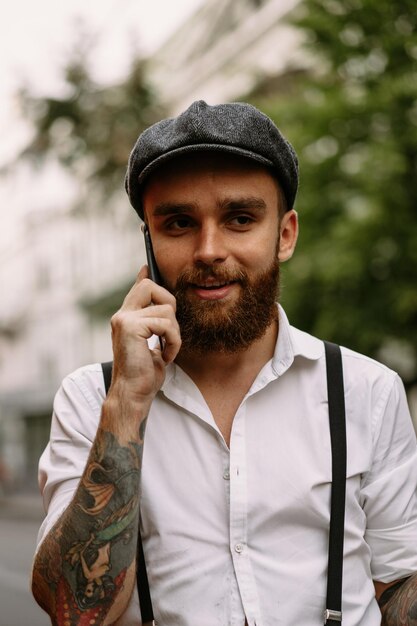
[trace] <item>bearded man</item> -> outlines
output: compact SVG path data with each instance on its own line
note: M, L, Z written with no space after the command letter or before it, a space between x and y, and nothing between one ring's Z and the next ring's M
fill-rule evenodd
M40 462L40 482L47 508L33 570L33 593L55 624L111 624L137 626L155 618L157 626L299 626L343 623L349 626L375 626L383 624L417 624L415 608L417 557L416 441L401 381L390 369L343 347L342 352L347 441L346 504L344 538L342 606L335 610L326 605L332 465L324 342L290 326L283 309L277 304L280 263L293 256L299 227L294 205L299 177L295 151L268 117L244 103L210 106L199 100L176 118L161 121L140 135L129 160L125 185L131 202L150 234L161 284L151 280L145 265L112 322L114 360L110 390L106 396L101 365L83 367L65 379L55 401L51 440ZM75 603L77 579L70 555L82 549L92 535L109 548L109 594L83 610ZM148 602L139 604L135 583L136 565L139 580L147 570L153 614Z

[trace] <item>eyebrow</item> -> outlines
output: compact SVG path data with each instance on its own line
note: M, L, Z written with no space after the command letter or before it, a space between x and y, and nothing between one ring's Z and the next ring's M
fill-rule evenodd
M178 215L187 213L196 209L195 205L191 203L178 203L164 202L157 205L152 212L154 216L159 217L159 216Z
M256 211L260 213L264 213L267 207L265 202L262 198L249 196L250 197L231 197L223 199L219 204L220 209L232 211L245 210L249 210ZM156 217L161 217L173 215L179 215L195 211L197 208L195 204L191 203L162 202L155 207L152 214Z
M220 207L225 210L230 210L232 211L245 209L250 210L256 211L260 213L264 213L267 207L265 202L262 198L250 196L246 196L244 197L237 197L226 198L220 203Z

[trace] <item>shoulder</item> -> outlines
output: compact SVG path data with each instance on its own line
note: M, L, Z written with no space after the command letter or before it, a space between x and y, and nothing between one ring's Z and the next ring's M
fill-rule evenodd
M378 380L392 381L397 377L397 373L385 365L372 358L344 346L340 346L342 357L344 373L346 378L360 381L364 379L373 381ZM315 360L324 364L325 356L324 341L297 328L290 326L290 335L292 347L294 352L294 357L301 356L311 360Z
M340 346L342 356L344 372L349 377L356 377L359 381L364 375L366 379L381 379L392 380L398 376L395 371L378 361L344 346ZM293 348L294 357L301 356L311 360L315 360L324 363L325 359L325 354L324 341L291 325L289 331L290 340Z
M392 395L398 399L403 393L403 387L402 382L397 373L382 363L370 357L355 351L345 346L341 346L345 395L347 406L361 410L368 409L373 412L381 413ZM325 355L324 342L320 339L291 326L290 335L295 357L300 356L316 363L318 372L325 376Z
M71 390L77 390L94 400L103 399L105 395L104 380L102 366L100 363L94 363L83 366L68 374L63 380L61 386L64 389Z
M106 396L102 368L100 363L94 363L81 367L66 376L63 380L56 394L54 401L54 411L55 421L75 424L78 421L85 426L90 421L96 423L100 417L102 405Z
M348 367L351 367L355 369L359 367L370 373L374 373L376 375L388 376L392 377L397 375L395 371L391 369L386 365L375 359L344 346L341 346L342 355L344 364Z
M402 382L397 373L385 365L374 359L345 347L341 347L345 387L345 393L355 395L357 400L366 401L367 398L371 399L375 408L383 409L389 398L395 391L397 396L403 389Z

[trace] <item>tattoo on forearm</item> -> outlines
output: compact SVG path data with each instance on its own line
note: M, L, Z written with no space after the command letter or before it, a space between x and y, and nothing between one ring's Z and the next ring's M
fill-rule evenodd
M390 588L389 588L382 594L379 602L382 615L381 626L417 626L417 574Z
M103 431L99 432L75 498L61 520L55 526L45 541L35 563L33 582L33 591L39 603L44 606L42 599L48 587L55 599L54 624L61 626L71 626L75 624L103 624L117 595L122 591L127 575L131 578L134 573L139 512L139 481L145 423L141 424L139 443L131 442L127 445L120 445L113 433Z

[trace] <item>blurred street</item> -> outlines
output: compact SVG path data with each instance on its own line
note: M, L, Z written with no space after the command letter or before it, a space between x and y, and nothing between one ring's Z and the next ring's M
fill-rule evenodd
M37 494L13 496L8 498L0 498L0 604L1 608L0 619L0 626L48 626L50 622L47 616L37 605L31 595L29 587L30 572L38 529L42 519L42 510L40 498Z

